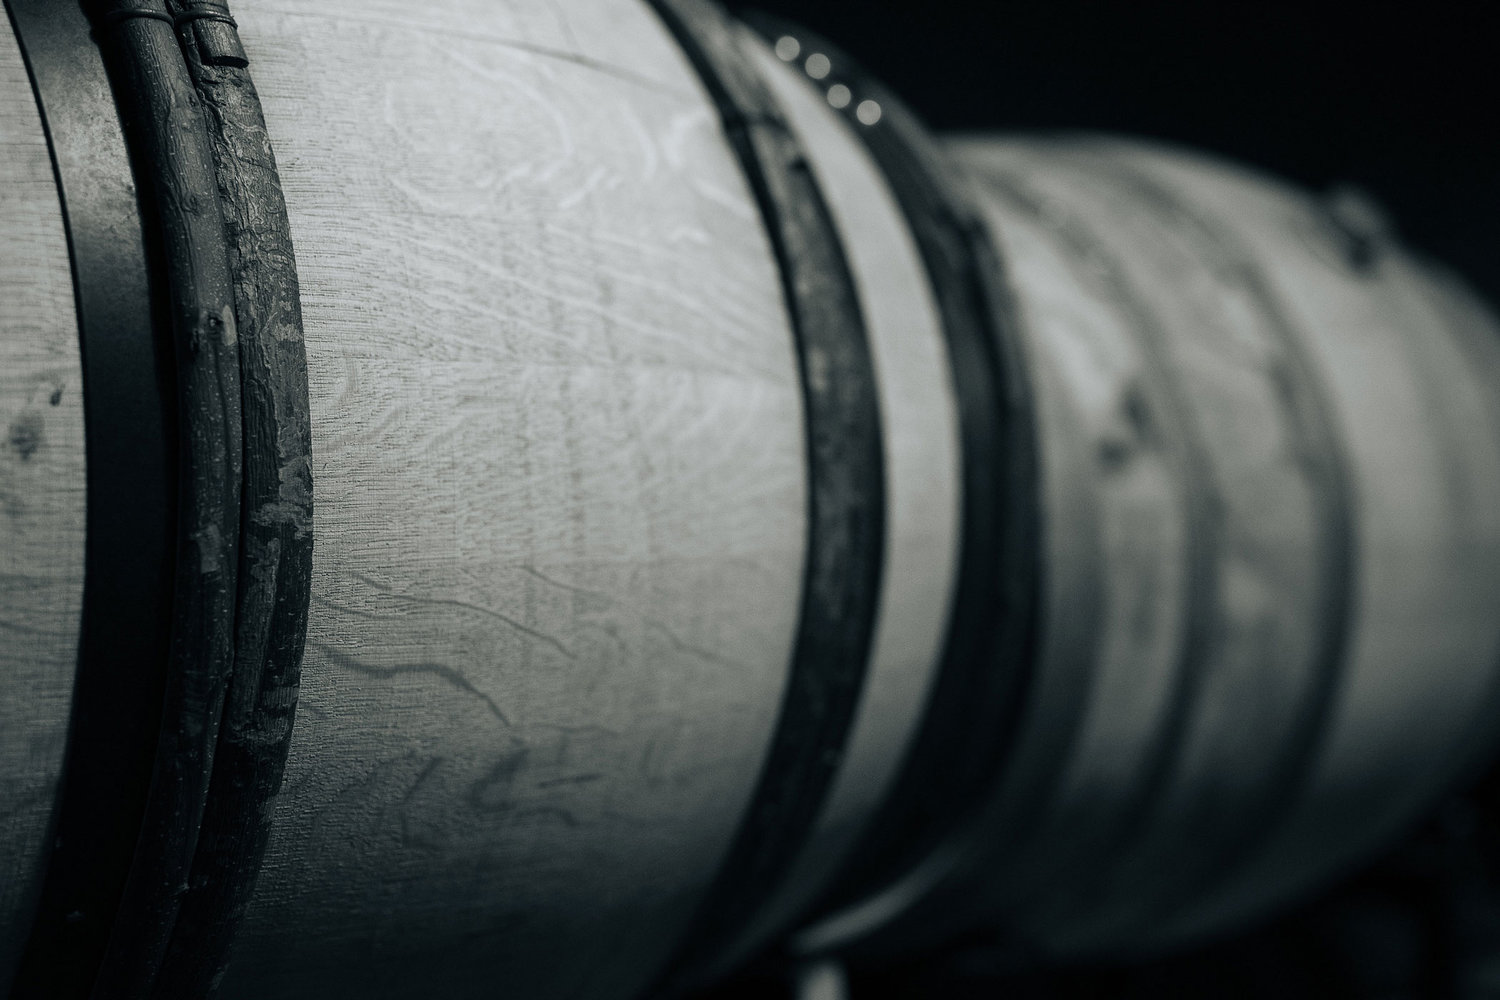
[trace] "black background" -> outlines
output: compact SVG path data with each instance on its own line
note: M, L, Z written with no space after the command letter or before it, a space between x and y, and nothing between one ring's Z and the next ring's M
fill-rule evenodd
M1384 205L1408 243L1459 268L1495 302L1500 302L1500 110L1492 99L1492 78L1500 69L1500 34L1481 13L1489 4L1376 4L1347 8L1310 4L1100 2L960 3L914 0L734 0L733 10L763 9L805 24L845 49L900 94L936 129L1111 130L1194 146L1246 161L1316 189L1353 183Z

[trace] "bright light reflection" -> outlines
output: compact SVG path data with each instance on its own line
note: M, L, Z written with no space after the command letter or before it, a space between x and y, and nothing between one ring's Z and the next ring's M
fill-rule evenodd
M878 102L867 99L859 103L855 113L858 120L867 126L876 124L882 116L882 109Z
M805 69L807 74L814 79L820 80L826 77L831 71L831 63L828 57L821 53L814 53L808 57L805 63Z
M775 42L774 52L782 61L791 62L797 58L801 50L801 45L796 38L789 36L782 36Z
M849 88L843 84L836 84L828 89L826 97L829 104L836 109L846 108L852 100L852 94Z

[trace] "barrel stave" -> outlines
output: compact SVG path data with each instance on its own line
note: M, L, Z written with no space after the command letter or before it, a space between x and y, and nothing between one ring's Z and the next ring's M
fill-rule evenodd
M0 19L0 210L0 434L0 614L0 984L9 982L28 932L45 868L56 797L63 769L82 606L85 523L85 460L82 378L67 242L45 133L23 61L8 19Z
M1446 318L1426 305L1433 278L1386 240L1375 270L1340 253L1321 205L1249 174L1176 152L1111 140L969 142L959 152L982 179L994 232L1020 257L1029 253L1017 235L1029 225L1061 233L1083 218L1131 282L1111 304L1122 315L1144 296L1150 311L1132 335L1161 343L1153 367L1183 387L1192 406L1178 413L1202 440L1215 515L1188 532L1222 553L1214 578L1223 596L1189 615L1210 616L1209 643L1185 661L1203 674L1187 693L1162 771L1139 789L1135 812L1115 813L1114 842L1083 867L1066 861L1069 838L1098 836L1067 823L1036 835L1019 862L1003 856L1004 828L982 864L999 890L993 905L1032 938L1064 952L1158 946L1248 918L1388 840L1440 787L1415 776L1461 773L1472 742L1493 717L1496 628L1476 610L1500 592L1491 502L1482 515L1471 498L1500 495L1494 464L1500 432L1492 418L1494 391L1462 369ZM1046 305L1042 282L1021 282L1017 295L1043 350L1062 350L1062 308ZM1449 720L1407 743L1410 720L1419 716ZM1128 794L1113 783L1084 793L1095 804ZM1455 610L1438 638L1431 615L1439 602ZM1016 189L1033 191L1031 220L1022 217ZM1071 255L1086 269L1089 255L1081 243ZM1439 381L1450 386L1448 400L1435 399ZM1086 732L1073 752L1087 760ZM1142 739L1154 724L1136 715Z
M637 996L671 972L745 824L787 692L809 562L809 425L787 284L731 143L773 123L726 121L665 24L643 3L450 0L418 11L390 0L236 0L235 11L282 174L305 309L318 533L300 710L261 876L222 996ZM1020 715L980 719L1005 755L963 763L996 779L972 810L944 801L917 841L939 847L848 909L813 906L872 841L914 745L958 746L922 732L956 603L974 475L1017 458L999 446L976 456L958 425L974 412L923 254L895 185L826 88L746 32L738 40L785 111L848 259L871 353L883 440L884 563L865 685L842 755L806 837L713 957L722 972L801 921L814 929L796 940L884 957L979 929L1051 955L1123 954L1179 945L1262 914L1377 850L1455 780L1494 757L1500 702L1500 341L1494 316L1452 278L1403 252L1371 211L1347 211L1248 172L1169 149L1095 137L974 139L915 152L969 174L1008 289L995 348L1034 391L1040 483L1017 482L1006 512L1040 505L1038 573L1003 584L1042 595L1035 657L989 667L1032 676ZM63 766L84 574L84 450L78 336L61 206L26 69L8 34L0 56L0 495L0 983L26 938ZM974 206L952 203L954 233Z
M801 582L805 483L799 383L775 268L757 215L696 79L647 9L613 2L574 5L565 24L544 4L481 5L437 11L439 23L395 23L393 11L352 4L312 12L245 3L237 14L282 171L302 285L310 373L318 535L302 703L266 865L224 994L324 995L331 987L387 997L435 989L467 996L498 980L525 996L629 995L654 973L718 862L748 796L781 693Z

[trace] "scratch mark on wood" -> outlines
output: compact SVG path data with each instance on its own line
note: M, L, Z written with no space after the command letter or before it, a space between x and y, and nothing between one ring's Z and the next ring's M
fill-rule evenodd
M663 636L673 648L696 657L730 667L746 668L745 664L684 640L667 624L656 618L622 606L616 599L602 592L567 584L552 578L531 566L521 566L522 571L552 586L598 602L605 608L626 610L636 615L647 628Z
M433 662L417 662L388 667L372 664L323 642L309 639L308 645L336 666L366 675L387 678L405 674L432 674L483 702L493 716L505 726L512 727L513 722L492 698L478 688L459 671L449 665Z
M605 776L599 772L582 774L535 782L534 788L543 789L562 786L579 785L591 783L601 780Z
M576 655L554 637L527 626L513 618L493 609L452 598L438 598L398 593L384 587L377 581L365 575L356 573L351 575L379 592L383 596L393 600L421 605L451 607L469 610L502 623L517 631L553 648L570 660L577 660Z

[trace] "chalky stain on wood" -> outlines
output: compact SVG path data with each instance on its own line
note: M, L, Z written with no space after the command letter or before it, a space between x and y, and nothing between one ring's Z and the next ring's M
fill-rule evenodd
M0 448L0 984L8 984L27 934L48 851L47 838L63 764L79 636L84 568L85 508L85 457L79 344L68 251L50 157L33 92L8 19L0 17L0 234Z
M595 1L563 12L541 4L445 4L421 27L392 24L411 10L391 4L325 5L314 14L282 4L241 3L237 13L280 161L302 281L313 414L318 543L301 707L271 847L224 995L324 995L332 982L370 996L482 989L495 974L517 995L626 994L652 973L722 854L749 793L780 698L801 583L805 479L798 379L775 267L747 191L681 55L643 6Z

